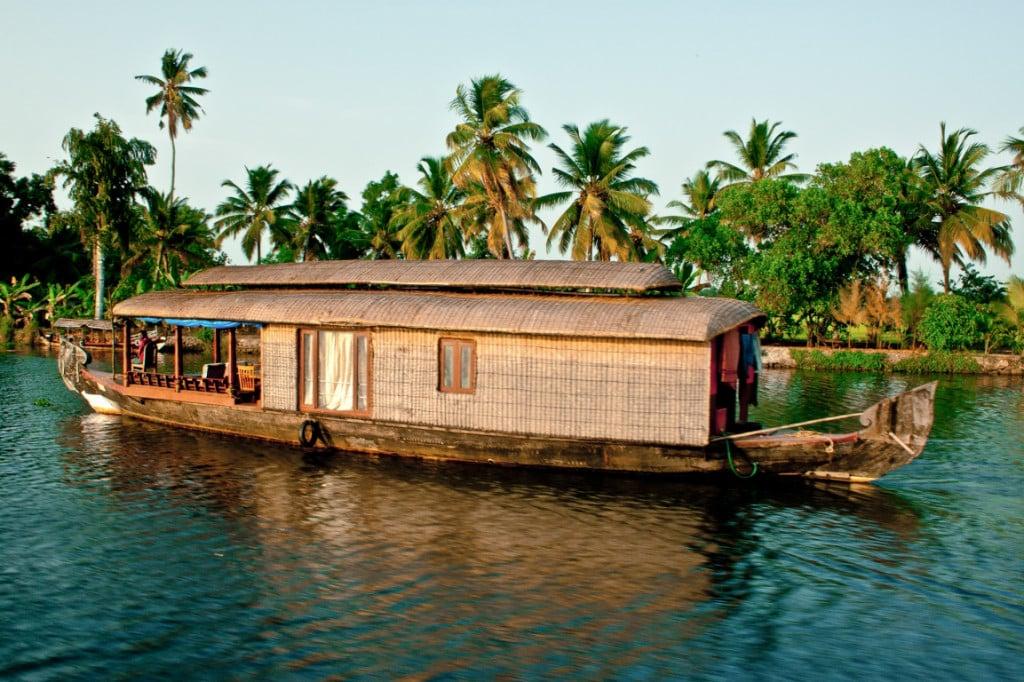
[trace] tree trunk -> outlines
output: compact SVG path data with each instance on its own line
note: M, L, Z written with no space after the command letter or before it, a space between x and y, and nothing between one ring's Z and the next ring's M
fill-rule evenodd
M943 280L944 294L950 294L950 265L942 264L943 276Z
M503 232L506 243L509 260L515 260L515 256L512 243L512 237L505 212L502 209L501 214L501 218L503 227Z
M907 251L905 248L897 255L897 273L899 288L903 296L909 293L909 288L907 258Z
M93 252L93 270L95 285L95 296L94 319L103 319L104 311L105 283L103 250L99 238L94 241Z
M173 132L170 133L170 138L172 149L172 170L170 190L170 196L169 194L170 203L173 204L173 200L175 188L176 166L176 153L175 138Z
M259 264L261 260L261 235L257 240L256 245L256 264Z

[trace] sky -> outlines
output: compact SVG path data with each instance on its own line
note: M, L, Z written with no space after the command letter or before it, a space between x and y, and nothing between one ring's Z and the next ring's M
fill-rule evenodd
M658 211L680 195L680 184L709 160L734 158L722 132L730 128L745 133L752 118L778 120L799 136L790 144L801 170L812 171L818 163L846 160L852 152L885 145L904 155L939 144L939 122L974 128L994 150L1024 125L1024 48L1020 40L1024 2L745 2L628 2L288 2L4 2L0 3L0 98L0 150L18 165L18 173L44 172L63 156L59 142L71 127L90 128L94 111L115 120L127 135L151 140L160 152L150 183L166 191L170 177L170 145L155 112L147 117L144 102L152 89L132 76L158 73L162 51L171 47L194 53L193 65L208 67L202 118L178 142L176 193L211 212L226 195L222 180L242 181L245 167L269 163L297 184L325 174L336 178L356 209L363 186L390 169L414 184L418 159L444 153L444 138L456 121L448 106L458 83L498 71L523 90L523 104L557 144L567 143L561 125L607 119L628 127L634 144L648 146L652 154L638 164L638 173L659 183ZM1011 264L992 258L982 270L1000 277L1024 273L1024 216L1018 206L992 204L1012 217L1018 251ZM539 145L534 153L544 170L538 190L553 191L553 153ZM938 278L939 268L921 253L910 261ZM537 231L530 241L541 257L559 258L557 250L545 255L544 237ZM236 242L224 245L232 263L246 262ZM1008 162L1007 154L995 154L992 164Z

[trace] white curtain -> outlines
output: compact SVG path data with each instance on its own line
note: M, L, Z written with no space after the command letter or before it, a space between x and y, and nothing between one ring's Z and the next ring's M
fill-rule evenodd
M350 333L320 331L318 340L319 350L318 356L319 368L318 406L323 409L339 411L353 410L354 387L353 383L354 375L354 358L353 347L354 335Z

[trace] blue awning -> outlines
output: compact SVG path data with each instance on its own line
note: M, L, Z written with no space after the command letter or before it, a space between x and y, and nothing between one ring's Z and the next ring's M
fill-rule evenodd
M254 323L245 323L230 321L204 320L196 319L181 319L167 318L141 317L136 318L148 324L155 324L164 323L170 325L192 328L197 327L202 327L223 330L237 328L244 325L248 326L261 327L262 325Z

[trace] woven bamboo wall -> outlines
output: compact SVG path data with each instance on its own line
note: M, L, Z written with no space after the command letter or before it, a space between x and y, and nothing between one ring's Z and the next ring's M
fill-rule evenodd
M644 340L603 340L566 337L533 337L491 334L459 336L477 341L477 392L471 395L438 392L438 333L387 329L373 333L374 360L373 417L378 420L537 435L700 445L706 444L709 419L709 349L707 344Z
M297 410L297 333L295 327L276 325L272 325L262 328L262 406L269 409Z

